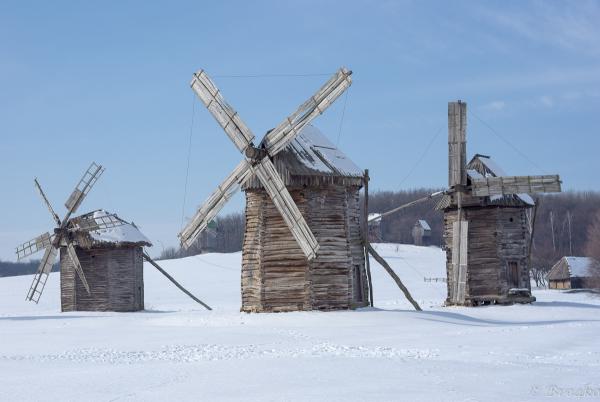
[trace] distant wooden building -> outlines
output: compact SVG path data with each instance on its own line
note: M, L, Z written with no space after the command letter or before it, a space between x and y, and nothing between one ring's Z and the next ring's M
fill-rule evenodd
M424 220L417 220L412 229L413 244L419 246L429 246L431 243L431 228L428 223Z
M361 239L359 200L359 191L363 184L363 171L312 126L306 126L295 139L272 159L275 167L320 245L316 258L309 262L270 198L256 177L248 181L243 187L246 194L246 226L243 247L242 276L242 312L351 309L368 305L367 283L364 263L365 257Z
M68 227L72 229L73 243L84 274L89 285L89 295L77 274L72 260L68 255L65 242L60 244L60 268L61 306L63 312L70 311L136 311L144 309L143 246L151 246L150 241L132 224L123 221L116 226L93 230L85 230L91 224L100 223L104 217L109 216L105 211L99 210L71 219Z
M589 257L585 257L565 256L560 259L552 268L547 275L549 289L569 289L592 288L598 288L600 285L600 264L596 259Z

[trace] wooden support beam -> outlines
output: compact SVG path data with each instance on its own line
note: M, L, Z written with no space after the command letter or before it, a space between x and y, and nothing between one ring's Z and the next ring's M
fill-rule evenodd
M176 286L183 292L195 301L203 306L208 310L212 310L212 308L197 298L180 284L171 276L165 271L150 257L144 252L143 255L144 259L152 265Z
M402 282L398 276L392 269L389 265L376 251L371 245L367 243L369 252L375 259L388 273L394 280L400 289L401 289L405 296L417 311L422 311L422 310L416 301L415 301L406 287Z
M364 200L363 223L363 234L365 249L365 263L368 286L369 296L369 303L372 308L373 306L373 292L372 279L370 267L370 260L368 254L369 240L368 217L368 185L370 177L369 176L369 171L370 170L366 169L364 175Z

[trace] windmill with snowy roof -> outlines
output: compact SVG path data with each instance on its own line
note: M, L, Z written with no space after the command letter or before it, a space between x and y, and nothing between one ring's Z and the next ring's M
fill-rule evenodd
M436 207L444 211L444 234L447 262L448 305L476 305L490 303L526 303L536 300L531 294L529 273L531 244L535 214L530 213L536 204L529 194L562 191L559 175L524 176L506 176L502 170L489 156L477 154L466 164L466 103L459 101L448 103L449 188Z
M38 303L56 259L60 250L60 275L61 307L62 311L136 311L144 309L143 259L149 262L184 292L201 304L205 305L186 290L161 268L143 251L143 247L152 245L133 223L129 223L115 215L99 209L76 217L72 217L104 171L102 166L92 162L65 204L67 212L62 220L57 215L36 178L34 183L57 226L52 233L47 232L17 247L16 252L19 261L44 249L44 253L27 295L26 300Z
M368 305L364 250L361 237L359 203L359 191L362 186L363 172L334 145L309 123L328 108L351 84L351 71L342 68L291 115L267 133L259 145L254 145L254 135L224 98L205 71L201 70L193 75L191 87L218 122L243 156L242 161L200 208L179 235L183 246L187 248L196 242L200 234L237 190L241 188L246 192L246 223L243 250L242 275L242 312L344 309Z
M447 280L448 290L447 305L476 305L488 303L526 303L536 300L531 294L529 274L531 243L535 218L535 203L529 194L562 191L559 175L522 176L507 176L489 156L476 154L467 165L466 160L466 103L459 101L448 103L449 188L410 202L378 215L378 220L417 204L442 196L435 208L444 211L444 236L447 259Z

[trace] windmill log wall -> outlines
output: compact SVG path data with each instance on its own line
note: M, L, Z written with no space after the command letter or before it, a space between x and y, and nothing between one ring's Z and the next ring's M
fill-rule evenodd
M474 305L491 302L500 303L529 302L533 299L529 294L525 294L515 289L530 289L529 264L528 258L529 234L527 227L526 208L520 207L511 207L490 206L480 207L463 208L463 219L468 221L468 243L467 272L465 298L465 305ZM447 304L452 304L453 294L455 287L452 260L453 223L457 218L457 209L446 209L444 215L444 233L447 261L448 295Z
M315 177L311 187L300 188L296 187L287 188L320 244L320 249L315 259L309 263L265 190L254 188L246 189L246 229L243 248L242 275L242 310L247 312L348 309L368 305L368 293L360 228L359 187L342 185L324 181L319 182Z
M108 247L85 249L87 248L76 247L76 251L90 288L90 294L88 294L74 268L73 264L64 247L60 248L61 284L61 307L63 311L136 311L144 309L143 261L142 252L142 247L136 246L129 247Z

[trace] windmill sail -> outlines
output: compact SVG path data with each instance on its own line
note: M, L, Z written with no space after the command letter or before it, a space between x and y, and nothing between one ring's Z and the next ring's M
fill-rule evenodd
M196 240L200 234L223 207L228 200L237 192L241 185L249 179L252 175L252 168L249 162L244 159L224 181L217 188L197 211L192 219L178 235L184 248L190 247Z
M37 271L34 277L26 298L26 300L33 301L37 304L45 287L48 276L56 259L57 251L51 244L46 249Z
M16 248L17 259L20 260L36 253L46 248L52 244L52 236L47 232L29 241L22 244Z
M221 126L240 152L244 152L248 146L252 143L254 136L250 130L242 120L237 113L225 100L216 86L204 71L201 70L194 74L190 85L194 91L210 112Z
M482 197L498 195L526 193L529 194L559 192L561 191L561 182L558 175L542 175L538 176L506 176L479 178L473 179L471 183L472 187L472 195Z
M91 189L104 171L103 167L93 162L84 174L71 194L65 203L65 207L68 209L67 217L76 211Z
M336 72L332 78L321 87L317 93L310 98L297 109L293 114L289 116L267 135L263 141L265 147L271 156L273 156L282 150L291 141L295 138L302 129L316 117L324 112L352 83L351 78L352 71L342 68Z

